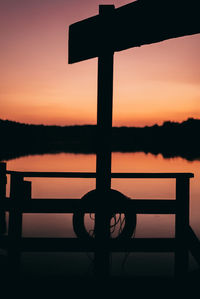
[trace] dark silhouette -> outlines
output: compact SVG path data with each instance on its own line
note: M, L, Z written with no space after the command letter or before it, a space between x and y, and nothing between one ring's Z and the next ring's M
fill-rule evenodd
M158 0L139 0L115 9L113 4L109 7L104 15L100 14L73 24L69 28L69 63L73 63L92 58L101 56L105 46L114 52L166 40L171 38L175 38L187 35L200 33L199 15L198 12L198 1L194 0L187 1L187 0L162 1Z
M4 236L0 235L0 248L6 251L8 259L4 257L1 262L6 270L3 274L3 280L6 274L7 282L26 282L26 277L19 276L21 255L21 252L96 252L94 263L95 276L87 279L93 284L101 287L102 279L101 274L105 275L105 269L109 276L110 258L110 252L175 252L175 274L174 278L164 279L156 278L156 283L160 283L166 286L170 281L170 286L176 281L192 281L198 278L198 272L190 277L188 273L188 258L189 250L200 266L200 243L189 224L189 181L194 175L190 173L112 173L110 177L117 178L144 178L148 179L157 178L165 178L176 179L176 196L175 200L150 200L140 199L129 200L122 194L116 191L109 190L103 193L107 196L101 202L95 197L99 195L97 191L92 191L81 199L32 199L31 190L31 183L26 180L30 177L50 177L65 178L76 177L80 178L89 177L95 177L99 174L93 173L70 173L24 172L6 171L5 164L1 164L2 173L0 178L1 186L5 187L6 181L1 179L7 174L11 176L10 194L9 198L0 198L0 210L9 212L8 235ZM105 238L106 243L101 243L96 237L96 230L94 238L89 238L88 235L79 235L80 231L78 231L78 238L31 238L22 236L22 217L23 213L72 213L76 216L78 215L82 217L84 213L94 213L96 218L97 213L108 217L109 221L105 223L109 228L110 234L110 225L111 215L121 214L128 215L128 225L125 232L121 231L122 236L118 238ZM136 227L136 214L174 214L176 219L175 224L175 238L135 238L131 237ZM138 287L148 282L149 285L155 286L155 282L149 278L136 279L128 281L122 280L120 286L133 286ZM77 278L63 277L62 279L75 284L79 282ZM117 282L117 278L109 278L109 285L115 282ZM28 283L35 283L35 276ZM83 279L82 283L88 283L86 279ZM56 280L55 285L62 282ZM104 265L101 263L104 258Z
M4 200L6 196L6 185L7 181L6 172L6 164L4 163L0 163L0 200ZM1 211L0 209L0 236L5 234L6 232L6 218L5 211Z
M111 153L113 144L112 135L112 114L113 92L113 72L114 52L134 47L157 42L176 37L200 32L200 24L198 21L197 4L195 0L191 2L189 8L186 1L179 2L174 0L173 5L165 2L164 10L161 1L145 1L139 0L119 8L115 9L114 5L99 5L99 15L81 21L69 26L69 53L68 58L69 64L96 57L98 58L97 122L97 151L95 200L97 207L95 215L95 275L101 280L109 277L109 253L108 246L110 239L110 206L116 206L110 199L108 194L111 190ZM184 277L188 267L188 249L186 248L183 236L188 234L189 220L189 179L187 178L177 178L176 183L176 198L177 202L176 213L176 236L177 244L175 252L175 273ZM185 22L189 14L193 17L189 24ZM163 143L168 144L162 139ZM150 141L154 143L155 139Z
M110 252L133 251L166 251L175 253L175 278L180 280L182 284L188 276L189 249L199 263L199 251L195 248L199 245L199 241L190 227L189 218L189 181L194 175L190 173L140 173L124 174L111 173L111 154L113 143L112 138L112 100L113 78L113 55L115 51L148 43L156 42L170 38L199 32L199 24L196 20L197 15L197 8L194 1L187 7L185 1L178 2L173 1L173 8L167 3L163 14L163 6L157 1L146 2L141 0L115 10L113 5L99 7L99 17L94 17L70 26L69 59L70 63L98 56L98 101L96 150L97 158L96 173L35 173L6 171L2 164L1 178L11 174L11 183L10 198L6 199L1 193L0 210L9 212L8 237L0 236L0 244L8 253L8 271L14 282L19 277L20 257L22 251L90 251L94 252L94 272L95 278L98 283L98 291L104 289L110 277ZM95 213L95 238L59 239L36 239L22 238L22 214L34 212L45 213L49 212L74 213L78 212L89 213ZM154 213L175 215L175 239L143 239L130 238L132 234L129 231L125 238L112 239L110 229L111 215L118 213L133 213L133 231L136 224L136 214ZM93 194L93 200L76 199L32 200L31 195L31 183L23 179L27 177L96 177L96 190L89 194ZM119 193L111 189L111 177L116 178L165 178L176 179L176 200L118 200ZM135 25L144 18L148 25L145 29ZM192 14L193 18L189 25L185 20L188 13ZM91 34L86 37L83 33L87 33L94 33L97 38L93 40ZM3 178L2 185L4 191L6 182ZM168 130L169 123L165 123L163 127ZM119 36L121 27L124 34ZM116 203L112 200L112 196L116 199ZM117 34L112 30L117 28ZM93 48L90 40L94 44Z
M67 126L63 127L57 126L30 125L9 121L0 120L1 145L0 150L0 160L7 160L22 156L38 154L66 152L85 153L95 153L102 148L97 133L97 127L92 125L78 126ZM180 156L188 160L192 160L199 159L200 155L200 147L198 137L200 129L200 119L189 118L181 123L167 121L160 125L147 126L143 128L137 127L112 127L111 150L121 152L142 152L156 154L162 154L164 158L168 158Z
M126 201L130 199L120 192L116 190L109 189L106 195L106 208L111 210L109 217L110 227L110 237L117 239L121 239L125 241L133 236L136 226L136 214L133 209L122 214L116 214L112 212L112 206L123 205L124 200ZM85 240L95 237L95 223L93 223L93 228L88 231L85 226L85 218L84 220L85 213L82 211L78 211L73 214L73 228L77 236L77 237L81 238ZM87 201L92 204L97 200L97 191L96 189L89 192L82 197L82 200ZM90 217L94 222L94 214L92 217L90 213ZM101 212L104 213L104 211Z

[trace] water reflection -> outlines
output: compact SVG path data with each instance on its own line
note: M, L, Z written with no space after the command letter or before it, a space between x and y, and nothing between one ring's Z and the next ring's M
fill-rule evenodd
M196 161L190 162L181 158L164 159L161 155L155 156L151 154L139 153L112 153L112 172L194 172L194 179L191 179L191 195L190 199L191 217L190 222L195 232L200 237L199 221L200 205L200 171L200 161ZM90 172L95 171L96 165L96 155L70 154L63 153L61 154L52 154L25 157L8 161L7 166L8 170L31 171L86 171ZM80 198L89 191L95 188L95 179L42 179L32 178L32 194L33 198ZM112 179L112 183L111 187L132 198L146 198L169 199L175 197L175 181L167 179L144 179ZM62 215L30 215L24 215L24 221L23 232L26 236L34 235L43 236L45 233L48 236L74 236L71 224L72 215ZM172 236L174 232L174 216L170 215L139 215L138 220L136 233L138 237L150 234L152 236ZM9 191L9 182L8 180L7 191L7 196Z

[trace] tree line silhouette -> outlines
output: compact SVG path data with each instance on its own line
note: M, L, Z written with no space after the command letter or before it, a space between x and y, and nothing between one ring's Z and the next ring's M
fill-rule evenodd
M6 160L21 156L37 154L65 152L86 153L96 153L101 147L98 136L97 128L95 125L71 126L56 126L34 125L26 124L5 120L0 120L0 160ZM141 127L112 127L112 151L127 152L139 152L152 153L156 155L160 153L166 158L179 156L190 160L194 160L200 158L200 146L198 140L198 134L200 130L200 119L190 118L182 123L167 121L161 125L157 125Z

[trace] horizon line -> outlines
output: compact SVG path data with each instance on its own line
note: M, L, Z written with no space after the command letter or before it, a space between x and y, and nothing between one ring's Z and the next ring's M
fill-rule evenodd
M66 125L62 125L50 124L52 125L47 124L43 124L41 123L37 124L29 123L18 121L13 120L5 119L0 118L0 122L2 121L6 122L10 122L23 125L32 126L37 126L54 127L58 127L62 128L69 127L83 127L87 126L94 127L98 125L96 124L78 124ZM132 126L123 125L121 126L112 126L112 128L141 128L158 126L162 126L166 123L172 123L181 124L190 120L200 120L200 118L189 117L185 120L179 121L166 120L160 125L159 125L156 123L152 124L154 125Z

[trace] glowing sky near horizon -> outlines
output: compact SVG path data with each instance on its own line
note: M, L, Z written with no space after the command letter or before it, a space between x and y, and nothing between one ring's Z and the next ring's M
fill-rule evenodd
M98 13L98 4L113 4L117 7L133 1L125 0L33 0L0 0L0 118L29 123L66 125L81 124L96 124L97 96L97 59L88 60L80 63L69 65L67 51L68 29L69 25ZM131 49L115 54L114 77L114 94L113 125L118 126L124 125L133 126L139 126L150 125L168 120L175 121L181 121L191 117L200 118L200 34L184 37L138 48Z

